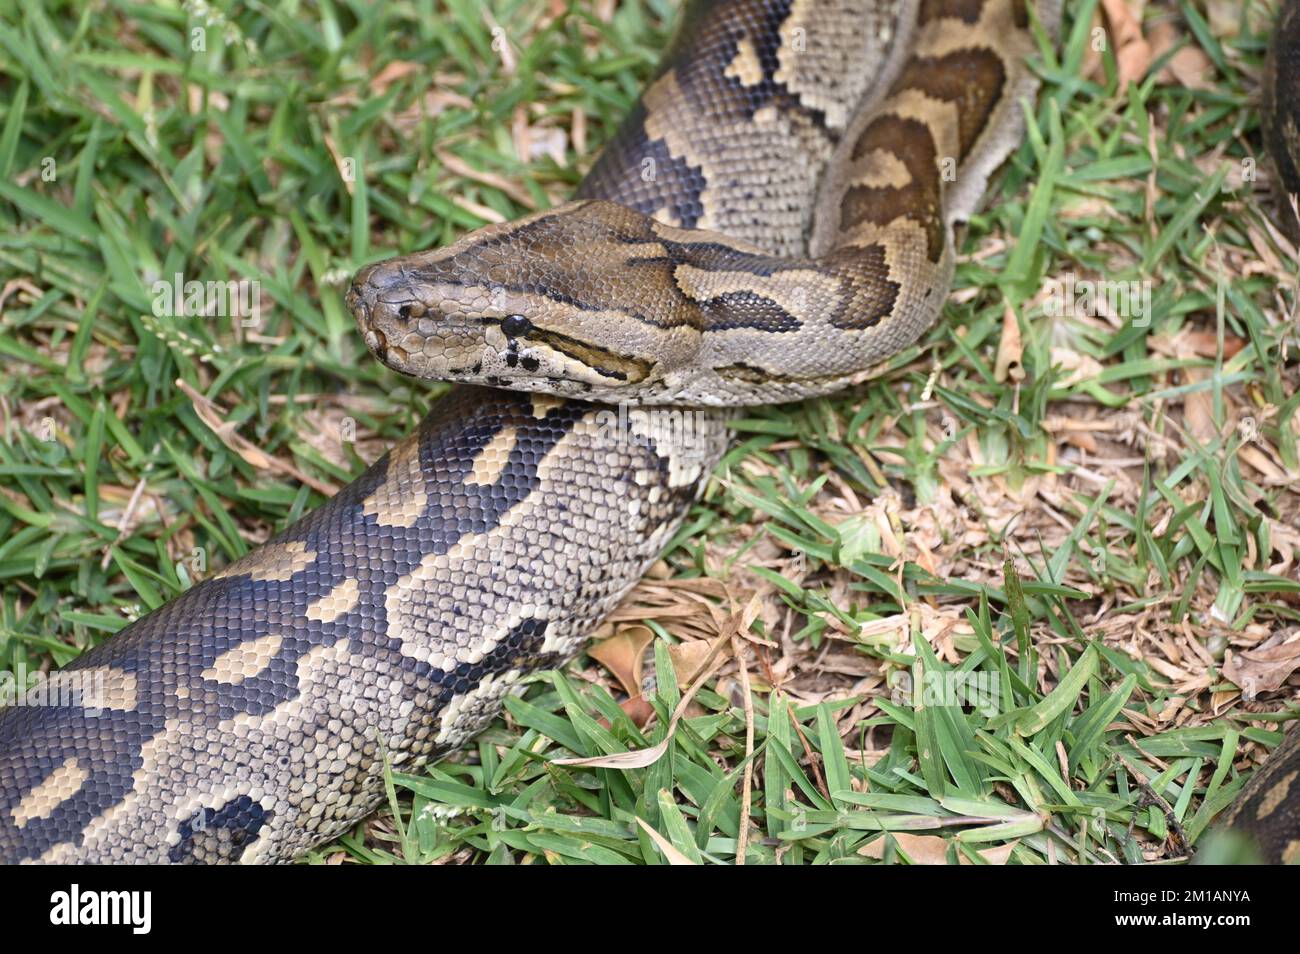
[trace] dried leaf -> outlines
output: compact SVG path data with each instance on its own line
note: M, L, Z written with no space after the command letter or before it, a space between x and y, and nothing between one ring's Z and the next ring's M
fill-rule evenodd
M1010 379L1019 383L1024 377L1022 362L1023 348L1018 320L1013 309L1008 306L1004 311L1001 337L997 353L994 372L994 379L1001 383Z
M880 552L881 538L874 516L868 512L850 516L835 526L839 539L839 562L848 567L867 553Z
M611 768L625 770L647 767L657 761L666 751L672 736L671 732L660 743L645 749L594 757L553 759L554 764L568 766L602 768Z
M655 639L654 632L644 625L619 626L612 636L597 642L588 649L588 655L609 670L619 682L628 697L638 697L642 690L643 657L646 649Z
M588 650L588 655L605 667L618 681L629 698L619 705L638 727L644 727L654 715L654 708L642 695L644 651L655 639L653 631L646 626L637 624L617 627L613 635L595 642ZM603 718L600 724L609 726Z
M1114 40L1119 84L1122 90L1131 82L1140 82L1147 72L1152 61L1152 51L1141 31L1140 16L1133 11L1125 0L1101 0L1110 28L1110 33Z
M1213 80L1214 68L1213 63L1201 48L1193 44L1187 44L1178 49L1159 73L1160 83L1194 89L1213 89L1215 84ZM1183 36L1172 21L1162 20L1152 25L1150 32L1151 55L1153 60L1159 60L1171 49L1183 40Z
M1227 652L1223 667L1223 674L1241 689L1248 698L1260 693L1278 689L1300 665L1300 628L1278 633L1260 645L1250 650Z
M641 694L623 701L619 706L628 716L631 721L639 728L644 728L654 716L655 712L653 705ZM608 728L608 724L602 719L600 723Z
M524 187L509 179L498 174L478 169L451 153L439 150L436 157L447 171L457 176L474 181L501 191L517 203L530 210L536 210L537 204L533 197Z
M1218 429L1214 417L1213 394L1209 388L1187 393L1183 396L1184 421L1189 431L1201 445L1207 445L1218 437ZM1184 381L1189 384L1206 380L1209 376L1208 369L1187 367L1182 370Z
M689 640L670 646L668 650L678 685L689 685L710 657L713 646L706 640Z
M177 379L176 386L190 398L196 414L225 445L253 467L289 475L326 495L333 495L339 487L315 479L292 465L270 456L252 444L236 432L234 422L223 420L217 407L213 402L182 379Z
M1071 348L1053 347L1050 352L1052 365L1066 372L1059 382L1063 386L1091 380L1095 381L1104 369L1103 365L1091 356Z

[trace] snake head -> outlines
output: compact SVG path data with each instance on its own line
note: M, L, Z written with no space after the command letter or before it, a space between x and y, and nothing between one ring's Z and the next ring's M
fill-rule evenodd
M682 309L681 294L673 280L674 266L654 222L628 208L605 201L577 201L509 223L480 229L448 247L380 262L358 271L346 300L371 350L389 366L407 375L606 400L642 399L667 372L690 365L700 348L699 326Z

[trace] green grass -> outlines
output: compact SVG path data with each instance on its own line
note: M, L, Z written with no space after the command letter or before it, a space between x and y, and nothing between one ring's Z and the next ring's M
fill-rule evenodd
M1244 703L1222 660L1300 623L1300 376L1295 257L1266 228L1254 99L1267 28L1260 4L1245 5L1240 24L1209 18L1197 4L1170 4L1185 43L1212 64L1207 90L1152 79L1119 91L1113 50L1091 51L1093 2L1071 2L1061 50L1044 52L1036 124L971 227L944 322L878 381L838 398L754 411L668 559L672 581L639 588L619 618L651 627L654 719L642 729L622 709L616 682L592 660L537 678L504 718L457 757L412 776L393 776L388 809L313 857L360 861L631 862L736 860L746 769L752 770L747 862L819 863L940 859L1089 862L1179 858L1279 734L1297 694L1289 684ZM551 21L537 1L213 5L206 23L192 7L31 2L4 11L0 43L0 669L64 663L317 505L417 421L437 394L369 361L341 303L348 276L366 261L443 243L471 228L562 200L630 104L664 44L673 4L629 0L605 23L588 2ZM686 687L673 664L678 645L719 633L750 638L745 680L730 661L699 690L657 762L630 769L557 764L556 758L608 756L661 743ZM256 279L263 290L262 326L151 315L153 281L179 272L199 280ZM1149 321L1046 315L1044 288L1064 277L1152 282ZM1021 380L998 373L997 355L1008 321L1019 331ZM194 392L254 448L241 455L198 415ZM522 127L568 151L521 161L516 144ZM753 746L746 744L745 682L751 689ZM492 48L496 24L506 27L510 54ZM716 616L684 593L712 593ZM753 625L740 612L757 592Z

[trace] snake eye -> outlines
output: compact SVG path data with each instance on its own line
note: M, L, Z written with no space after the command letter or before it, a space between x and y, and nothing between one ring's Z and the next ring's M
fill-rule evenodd
M505 317L501 323L501 331L509 338L516 338L526 334L532 329L532 322L524 315L513 314Z

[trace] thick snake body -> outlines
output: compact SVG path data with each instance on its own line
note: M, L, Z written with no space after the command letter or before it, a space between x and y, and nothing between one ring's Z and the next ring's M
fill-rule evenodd
M699 433L698 456L661 454L649 439L609 447L590 405L467 387L442 400L416 432L323 506L271 541L79 658L40 691L61 704L16 706L0 714L0 857L7 861L157 862L284 861L345 830L374 807L382 791L382 764L403 768L454 749L495 715L506 692L527 671L564 662L664 544L725 440L721 422Z
M576 398L720 405L800 397L845 387L922 334L938 313L952 271L952 226L971 213L990 174L1019 139L1021 107L1036 85L1024 61L1035 45L1024 0L724 0L692 4L656 78L586 179L574 204L474 234L447 249L371 266L358 275L348 300L376 354L405 372L549 393L515 393L469 385L453 388L415 432L320 510L69 665L42 688L44 702L0 711L0 860L15 861L269 862L290 860L353 825L380 801L384 764L408 768L451 751L485 725L525 673L565 662L668 542L728 442L723 410L692 409L686 429ZM1058 3L1039 3L1038 22L1054 29Z

